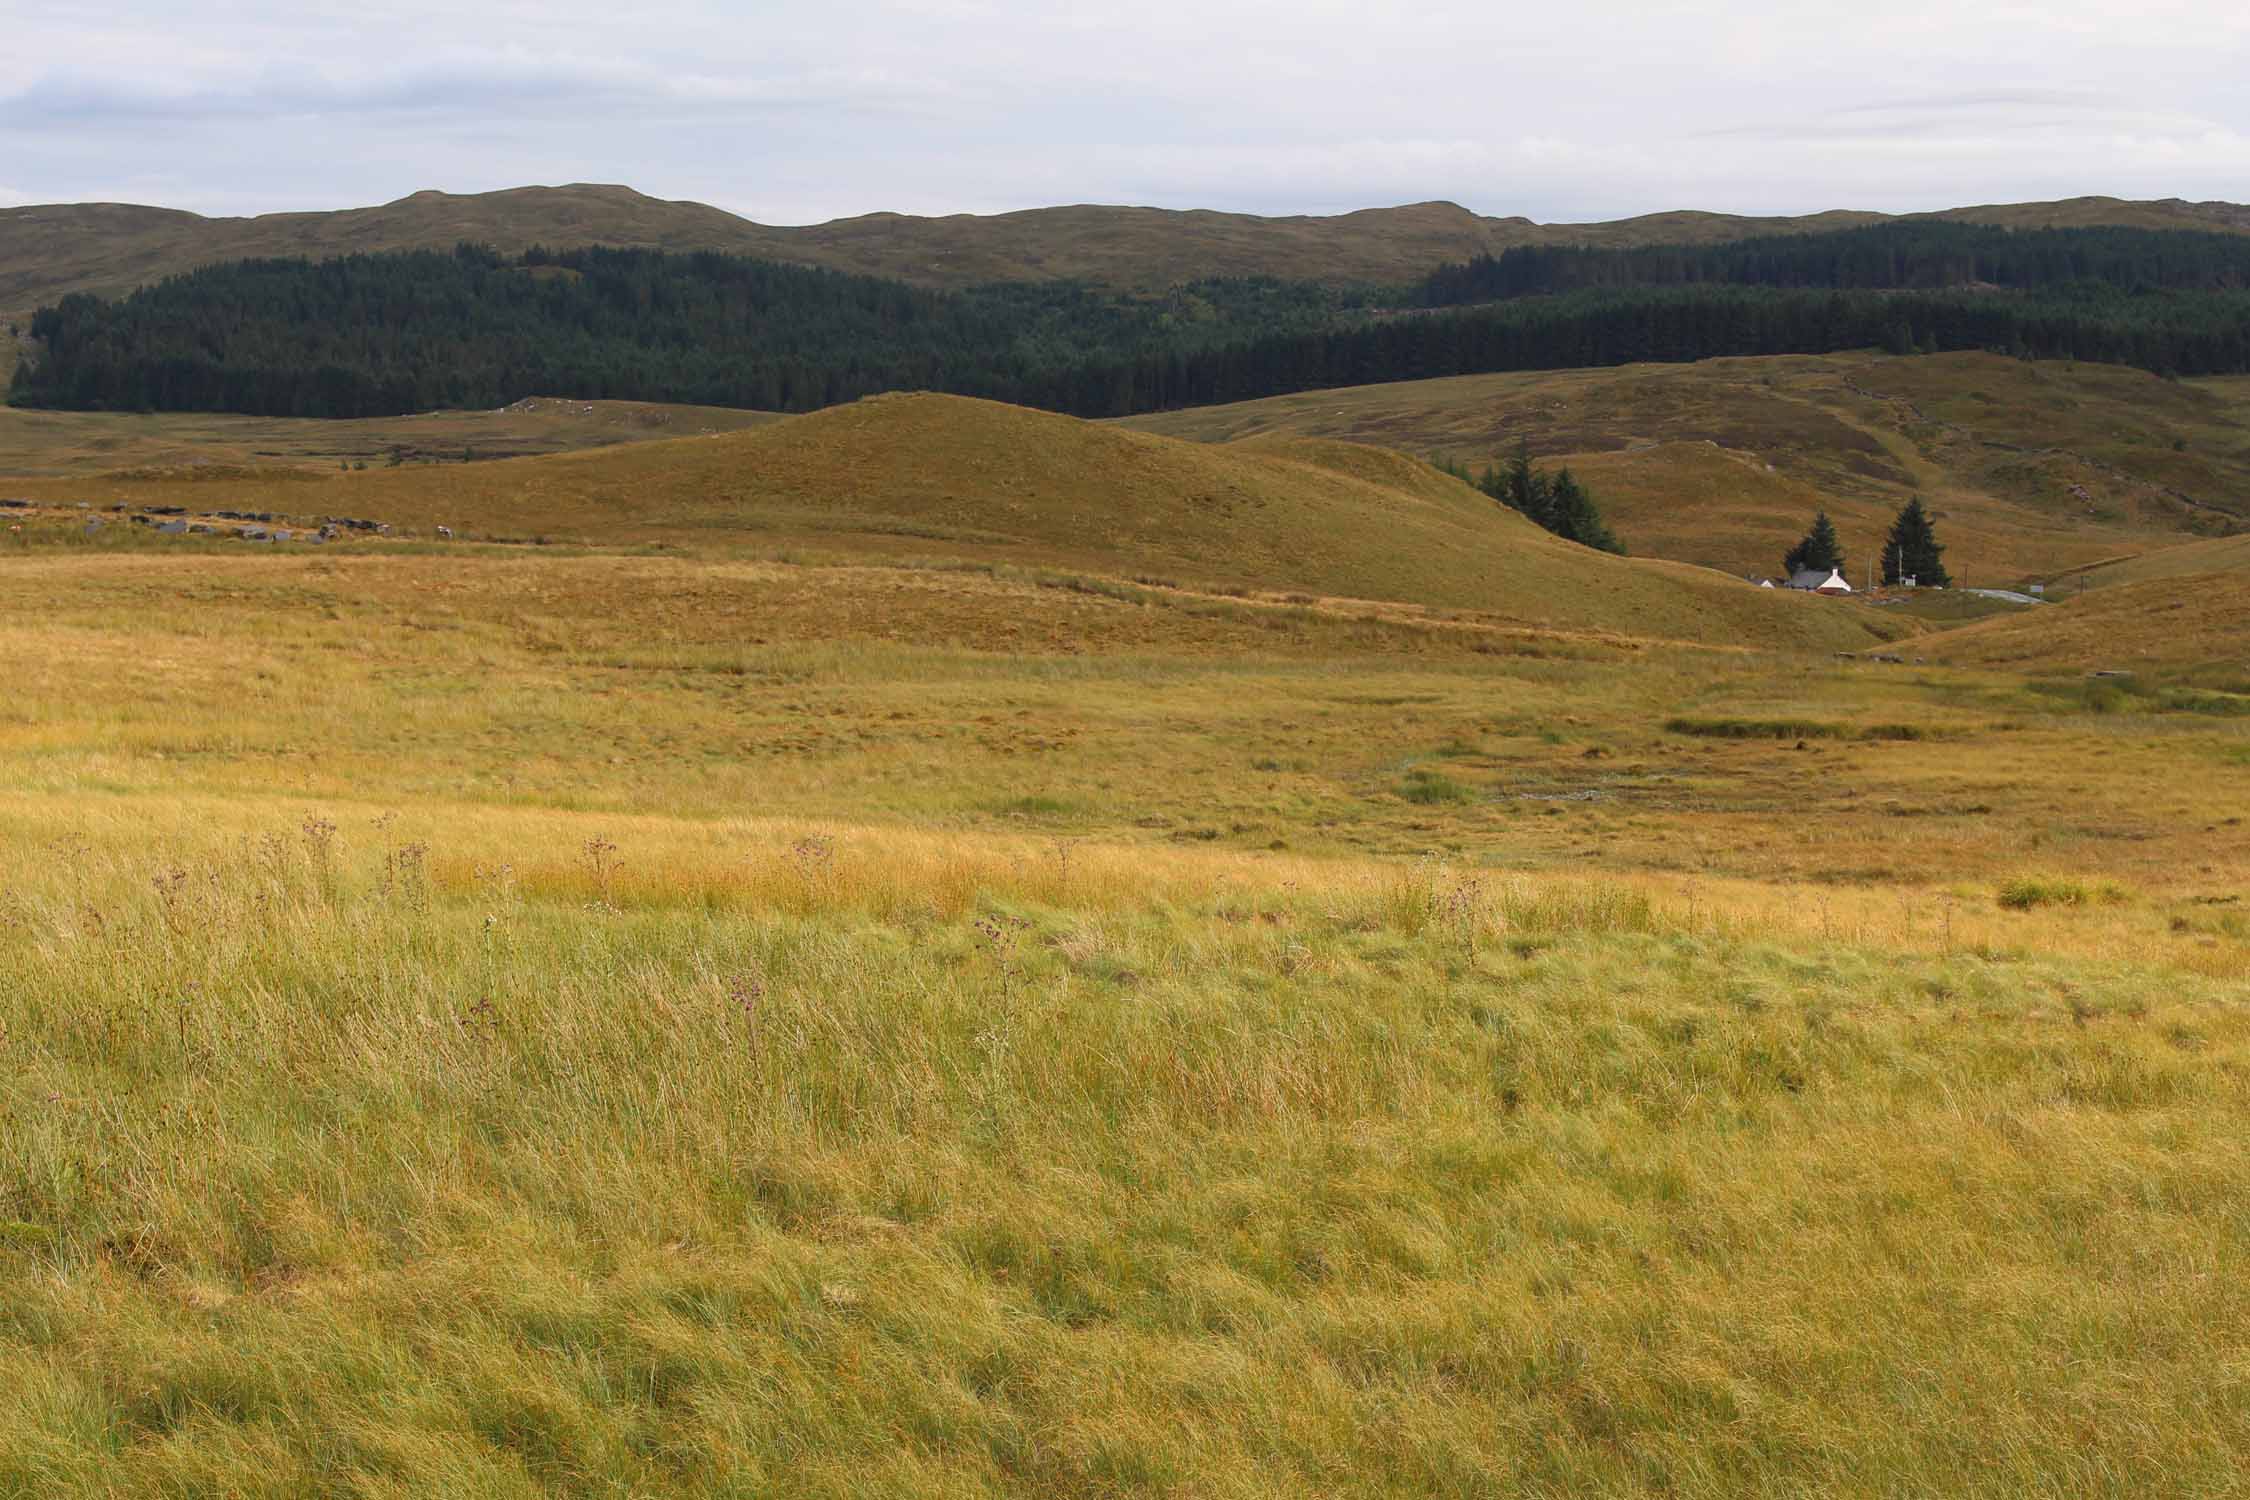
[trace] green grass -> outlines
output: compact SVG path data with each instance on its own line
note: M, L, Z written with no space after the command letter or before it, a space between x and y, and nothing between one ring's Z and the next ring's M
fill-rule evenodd
M1408 802L1421 805L1465 804L1476 800L1476 793L1472 788L1439 771L1428 768L1415 768L1408 771L1397 789L1397 794Z
M2007 910L2022 911L2051 906L2077 907L2096 902L2118 904L2130 899L2129 892L2114 882L2089 882L2059 876L2014 876L2000 885L1996 899L1999 906Z

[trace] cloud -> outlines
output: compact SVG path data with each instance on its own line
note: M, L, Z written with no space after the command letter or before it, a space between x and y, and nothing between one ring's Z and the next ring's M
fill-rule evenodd
M787 223L873 210L988 211L1054 202L1117 201L1299 213L1443 197L1489 212L1559 220L1691 206L1768 214L1848 205L1897 209L2096 192L2133 196L2240 196L2249 177L2250 8L2204 0L2067 0L1975 10L1942 0L1900 0L1879 10L1835 0L1601 0L1533 9L1448 0L1389 7L1325 0L871 0L819 9L781 0L654 0L628 9L576 0L367 0L355 5L116 0L98 14L53 5L11 22L18 65L0 87L0 152L19 195L45 202L138 192L209 212L381 202L421 187L473 190L541 181L611 180Z

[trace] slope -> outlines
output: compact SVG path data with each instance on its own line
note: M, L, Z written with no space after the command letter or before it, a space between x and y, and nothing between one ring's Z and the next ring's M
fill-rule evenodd
M1475 253L1531 243L1614 245L1727 240L1751 235L1832 229L1881 220L1884 214L1838 211L1791 218L1759 218L1681 211L1592 224L1539 224L1522 217L1484 217L1451 202L1434 202L1327 216L1274 216L1081 204L988 216L919 217L879 213L803 227L765 226L708 205L656 199L619 185L574 184L461 195L426 190L383 206L215 219L175 210L118 204L57 204L0 209L0 309L25 311L72 291L120 292L210 262L256 256L324 256L391 249L446 248L466 238L514 252L534 243L725 250L951 287L995 280L1075 278L1144 289L1207 276L1268 275L1338 282L1402 280ZM2250 228L2250 210L2234 205L2082 199L2053 204L1998 205L1945 211L1937 216L2021 225Z
M1216 443L1263 435L1321 436L1384 445L1479 466L1505 456L1520 438L1545 462L1568 462L1590 485L1631 548L1741 573L1772 571L1817 507L1831 511L1854 558L1871 556L1905 498L1918 493L1936 511L1954 572L1978 583L2022 583L2250 523L2250 405L2241 382L2169 382L2133 369L1963 354L1907 358L1845 353L1461 377L1324 391L1126 419L1128 427Z
M2160 579L2182 578L2196 575L2250 572L2250 533L2178 545L2097 563L2062 576L2057 583L2058 590L2074 593Z
M2120 671L2158 678L2194 681L2240 693L2250 691L2250 572L2158 577L2091 591L2062 603L1986 620L1915 640L1915 654L1954 664L2001 668L2026 673Z
M404 417L359 419L284 418L200 413L88 413L0 407L0 475L15 478L111 478L134 471L175 471L182 477L249 479L273 468L481 461L739 429L780 419L774 414L731 408L532 396L497 409L426 412Z
M1496 619L1536 626L1727 643L1847 648L1877 639L1884 623L1855 608L1752 590L1736 580L1678 564L1610 559L1557 540L1418 461L1327 443L1214 448L997 404L941 396L893 396L864 401L744 432L471 465L424 466L279 480L256 487L257 508L305 517L336 513L382 518L407 531L630 544L815 548L831 553L1032 565L1230 590L1259 589L1476 611ZM124 498L145 505L190 489L208 507L211 487L129 481L39 486L48 498Z

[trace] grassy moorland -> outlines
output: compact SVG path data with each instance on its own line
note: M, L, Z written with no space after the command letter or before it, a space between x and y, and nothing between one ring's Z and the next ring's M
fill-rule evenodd
M1274 602L1306 606L1331 596L1467 612L1471 620L1726 642L1865 647L1888 633L1881 622L1756 590L1698 568L1650 560L1616 561L1560 541L1419 461L1359 445L1303 442L1252 451L1188 443L986 402L939 396L886 396L740 432L493 463L270 475L241 490L259 510L310 518L333 513L379 518L426 538L444 527L465 538L930 559L1077 570L1145 586L1276 592ZM18 493L50 504L213 505L224 489L159 474L14 485Z
M2250 526L2250 410L2243 381L2172 382L2129 368L1963 354L1897 358L1868 353L1463 377L1360 387L1126 419L1129 427L1210 442L1316 437L1373 443L1478 466L1504 457L1520 438L1546 460L1567 462L1597 494L1610 521L1635 551L1743 573L1773 571L1816 507L1830 511L1854 557L1872 557L1904 500L1918 494L1938 519L1954 572L1974 583L2015 584Z
M890 440L823 449L840 512L884 501L885 530L831 516L808 542L728 517L809 513L790 423L737 438L323 481L351 514L449 501L462 528L510 533L544 494L571 546L369 541L270 549L33 514L0 561L0 1493L35 1495L2205 1495L2234 1489L2250 1456L2250 933L2249 722L2226 691L2109 694L2064 670L1835 659L1905 628L1855 603L1753 600L1728 639L1694 570L1588 559L1554 599L1619 598L1610 623L1375 594L1421 526L1468 526L1426 469L1329 449L1180 470L1196 452L1099 430L1064 462L913 485ZM1297 574L1234 590L1135 579L1167 546L1153 497L1191 471L1187 494L1260 505L1256 567L1312 566L1290 528L1384 505L1339 598ZM1484 539L1511 590L1579 562L1510 525ZM1076 538L1050 514L1064 472L1132 503ZM668 491L649 462L733 453ZM524 478L610 464L600 484ZM2043 610L2058 625L2126 588ZM902 517L990 534L904 534Z
M0 489L22 478L120 479L137 482L196 481L235 484L329 477L351 466L479 462L645 440L735 431L779 419L771 414L734 409L532 397L495 410L436 412L398 418L326 421L217 414L80 413L0 407Z

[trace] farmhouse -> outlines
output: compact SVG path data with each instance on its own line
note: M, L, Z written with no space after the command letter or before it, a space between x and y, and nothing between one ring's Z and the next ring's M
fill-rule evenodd
M1826 595L1848 595L1853 591L1842 575L1840 569L1831 569L1824 572L1818 569L1801 569L1791 575L1787 582L1789 588L1820 593Z

